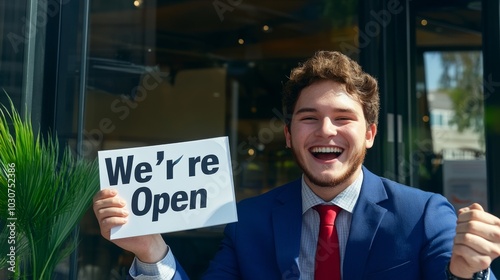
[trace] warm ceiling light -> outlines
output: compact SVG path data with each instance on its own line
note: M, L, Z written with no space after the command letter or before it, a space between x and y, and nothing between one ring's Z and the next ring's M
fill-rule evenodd
M244 39L240 38L239 40L238 38L238 44L243 45L245 43Z
M264 25L262 28L262 30L266 32L270 30L270 27L268 25Z
M426 26L428 23L428 21L424 19L422 19L420 23L421 23L422 26Z
M140 7L142 5L143 1L144 0L135 0L133 3L134 6L136 7Z

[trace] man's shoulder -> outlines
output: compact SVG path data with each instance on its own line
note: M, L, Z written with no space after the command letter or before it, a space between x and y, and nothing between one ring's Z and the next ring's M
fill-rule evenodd
M412 221L416 223L420 221L423 217L427 217L426 221L432 223L436 221L440 221L444 224L451 225L455 225L455 212L453 207L443 195L436 193L426 191L397 182L393 180L372 174L368 178L368 183L364 185L362 192L364 192L362 200L366 202L374 202L373 196L379 196L376 204L392 214L393 217L398 217L408 223ZM379 186L374 186L376 184Z
M365 185L364 190L369 197L374 190L378 188L373 185L378 185L379 193L384 192L385 199L381 199L381 201L387 200L388 203L392 201L396 204L411 205L418 205L425 206L430 200L442 203L448 203L447 199L443 195L427 191L401 183L388 178L379 176L372 173L365 168L364 171L365 179L363 184Z
M375 184L380 183L386 191L392 193L396 195L413 195L421 197L429 197L434 195L438 195L438 194L430 192L411 186L404 184L388 178L379 176L373 173L366 168L364 168L364 179L365 179L364 183L368 183L369 186Z

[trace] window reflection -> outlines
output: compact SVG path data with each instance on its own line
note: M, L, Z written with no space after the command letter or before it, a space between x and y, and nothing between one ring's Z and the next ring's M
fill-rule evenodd
M444 194L457 210L468 205L474 201L479 202L483 205L488 205L487 195L484 132L483 118L484 114L483 104L484 98L483 89L482 57L480 51L429 51L423 53L423 64L425 76L425 90L421 89L420 94L421 103L426 104L420 114L427 115L428 141L422 140L419 147L427 156L420 166L420 180L423 188L435 188Z
M425 61L428 85L428 92L427 97L429 105L432 137L434 145L434 153L443 155L443 159L476 158L484 155L484 138L483 115L482 66L481 52L476 51L466 52L427 52L424 57Z

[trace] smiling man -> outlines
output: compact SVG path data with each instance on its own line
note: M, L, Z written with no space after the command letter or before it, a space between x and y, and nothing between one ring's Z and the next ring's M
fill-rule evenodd
M408 187L378 176L363 167L366 150L372 147L377 131L379 100L377 81L363 71L357 63L338 52L319 51L303 64L293 70L284 89L283 102L285 116L289 116L284 129L287 147L291 148L298 164L303 171L303 177L258 196L241 201L238 205L238 222L226 225L220 249L212 261L204 279L385 279L497 279L489 270L490 262L500 255L500 219L486 212L477 203L460 210L458 220L453 208L443 196ZM129 273L136 279L187 279L187 275L159 234L124 239L112 240L115 244L134 253L136 257ZM102 235L109 240L110 228L126 223L127 212L123 201L115 190L101 190L94 198L94 211L99 222Z
M367 148L372 148L377 129L374 121L368 123L365 119L361 103L347 93L345 86L341 83L330 80L319 80L303 89L301 94L296 102L292 120L285 128L285 133L288 146L292 148L297 162L305 174L304 179L307 185L319 196L326 201L332 200L338 194L354 182L359 176Z

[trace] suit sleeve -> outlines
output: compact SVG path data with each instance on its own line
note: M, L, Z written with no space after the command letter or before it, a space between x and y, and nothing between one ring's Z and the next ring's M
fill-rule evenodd
M224 237L221 243L218 251L214 258L210 263L209 267L205 274L203 275L202 279L207 280L214 280L237 279L241 279L237 261L238 259L235 252L235 242L232 241L236 239L236 223L232 223L227 225L224 231Z
M456 216L455 209L442 195L434 194L429 199L425 208L423 216L424 228L424 234L426 238L426 242L421 252L421 262L423 269L423 279L446 279L445 274L446 265L450 261L456 229Z

